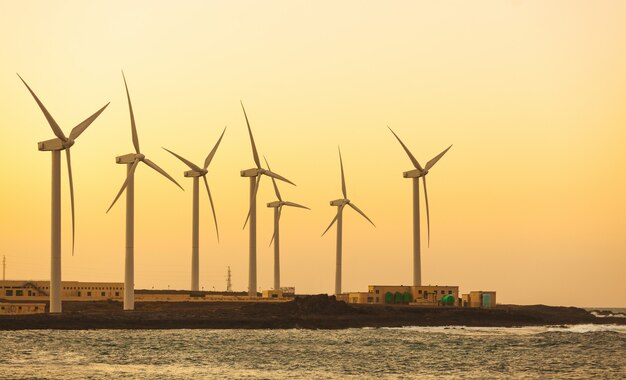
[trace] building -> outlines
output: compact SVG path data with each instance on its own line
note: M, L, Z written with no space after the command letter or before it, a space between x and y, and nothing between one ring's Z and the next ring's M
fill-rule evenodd
M262 298L273 299L282 299L283 297L283 291L281 290L263 290L262 293Z
M468 294L462 294L462 303L463 307L480 308L491 308L496 306L496 291L472 291Z
M62 281L62 300L90 300L123 299L124 291L124 283L96 282ZM8 301L15 300L35 300L40 301L49 299L49 281L6 281L0 281L0 298Z
M381 285L370 285L367 292L353 292L340 294L336 296L337 300L341 300L347 303L360 304L402 304L418 306L460 306L458 286L403 286Z
M0 315L27 314L31 314L46 313L46 303L17 302L8 302L0 301Z

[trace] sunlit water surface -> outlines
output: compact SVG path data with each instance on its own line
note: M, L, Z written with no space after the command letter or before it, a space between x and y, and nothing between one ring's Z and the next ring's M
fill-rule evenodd
M15 379L35 378L66 379L130 378L137 379L201 379L205 378L282 379L411 378L427 379L432 378L515 378L626 379L626 326L579 325L560 327L497 328L430 327L330 330L120 330L64 331L55 330L0 331L0 378Z

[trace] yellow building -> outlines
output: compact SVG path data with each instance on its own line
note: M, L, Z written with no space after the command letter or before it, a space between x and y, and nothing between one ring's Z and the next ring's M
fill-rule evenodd
M405 304L419 306L461 306L458 300L459 292L458 286L434 286L430 285L426 286L403 286L381 285L370 285L367 292L355 292L339 294L336 298L347 303L358 304Z
M273 299L282 299L283 297L283 291L281 290L263 290L262 293L262 298Z
M124 283L96 282L62 281L62 300L93 300L116 299L123 299L124 291ZM49 299L49 281L0 281L0 299L11 300L34 300L41 301Z
M462 303L464 307L479 308L491 308L496 306L496 291L472 291L468 294L462 294Z

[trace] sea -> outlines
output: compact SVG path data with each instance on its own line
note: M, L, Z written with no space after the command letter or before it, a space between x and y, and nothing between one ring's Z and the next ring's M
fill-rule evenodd
M0 331L0 379L7 379L543 379L626 379L626 325L562 325L558 326L509 328L436 327L374 328L331 330L286 329L280 330L43 330Z

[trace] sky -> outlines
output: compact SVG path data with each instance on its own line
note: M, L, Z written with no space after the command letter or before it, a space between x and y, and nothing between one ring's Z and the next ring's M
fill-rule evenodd
M137 169L135 182L135 279L137 288L190 288L192 179L182 177L187 167L161 148L166 147L201 165L225 126L227 131L209 170L208 179L216 205L221 238L218 244L206 192L200 196L200 286L207 290L224 290L229 265L235 291L248 289L248 231L242 228L248 210L249 184L238 171L255 166L239 101L245 104L260 155L267 157L272 168L298 185L279 184L284 199L310 206L311 210L285 209L281 219L282 286L295 286L298 293L330 293L334 290L335 228L320 236L337 211L328 202L342 196L337 146L341 146L349 198L375 222L375 228L351 209L344 211L343 290L364 292L370 284L410 285L412 278L412 186L401 174L413 165L386 126L393 127L422 165L452 143L453 147L428 174L432 243L422 248L423 284L460 286L461 292L496 289L499 303L626 307L626 106L626 3L622 1L341 1L188 1L184 2L148 1L0 1L0 177L0 255L7 255L7 279L50 279L50 152L38 152L36 143L55 137L40 110L15 73L22 75L66 133L110 100L111 104L77 141L72 153L76 208L76 253L71 256L71 228L67 172L62 158L63 280L123 282L125 197L105 213L125 178L126 168L115 164L115 156L133 152L128 108L121 73L124 69L132 99L142 152L180 181L184 192L143 164ZM263 179L258 196L258 286L273 287L272 210L263 205L276 199L270 181Z

